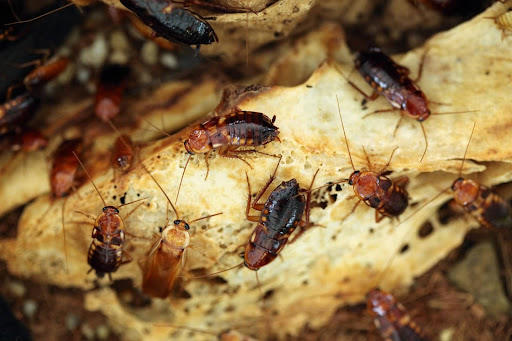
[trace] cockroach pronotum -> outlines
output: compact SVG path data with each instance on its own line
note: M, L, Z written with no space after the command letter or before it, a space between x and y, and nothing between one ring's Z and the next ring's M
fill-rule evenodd
M493 19L496 25L502 32L501 37L502 35L502 40L511 35L512 35L512 10L509 8L507 11L499 15L492 17L488 17L485 19Z
M411 318L402 304L399 303L394 296L379 289L375 288L370 291L367 295L367 309L371 317L373 317L375 325L384 340L413 341L419 341L426 340L420 328Z
M367 205L375 209L375 214L376 222L380 222L383 217L397 217L404 212L408 205L408 194L405 188L408 183L408 177L403 177L393 181L384 175L397 148L394 149L389 160L382 170L378 172L370 171L362 171L356 170L351 155L342 117L338 99L337 100L339 115L347 149L352 167L354 171L348 179L330 183L333 184L344 182L348 182L353 187L355 195L360 199L355 205L351 213L355 210L359 203L362 201ZM367 159L370 169L371 164L367 154Z
M142 291L146 294L152 297L165 298L170 294L176 281L181 274L185 262L184 252L189 247L190 241L190 236L188 231L191 223L218 215L222 214L222 212L192 220L190 222L180 219L178 212L166 193L147 168L143 164L143 167L165 196L174 211L176 218L171 225L168 220L166 226L162 231L158 239L153 245L142 266L143 274Z
M122 205L118 207L108 206L103 197L94 183L87 170L74 151L73 156L82 167L102 201L104 206L101 213L95 218L88 214L78 211L74 211L94 220L92 235L93 239L89 248L87 258L88 264L92 267L88 272L95 270L97 276L101 278L107 273L111 282L112 280L111 273L116 271L122 265L130 262L131 258L123 249L125 238L124 220L128 218L140 205L137 206L122 219L119 214L119 208L147 199L145 198L139 199Z
M413 81L409 76L410 70L407 68L396 63L378 48L370 48L369 50L358 53L354 62L356 68L365 80L374 90L373 94L369 96L353 83L348 81L356 90L369 100L374 100L380 95L384 96L394 109L387 109L374 111L373 113L389 112L399 110L402 115L395 129L395 134L404 116L416 119L420 124L425 140L425 148L420 161L422 161L426 153L428 146L427 136L422 122L432 115L453 114L464 113L460 112L430 113L429 103L425 95L416 83L421 77L424 61L427 53L423 54L417 78ZM475 111L463 111L466 113Z
M198 47L203 44L210 44L219 40L213 29L208 22L198 15L182 7L182 5L165 0L155 0L149 2L145 0L121 0L121 3L136 14L145 24L153 29L156 35L160 36L172 42L189 45L197 45Z
M118 115L120 111L120 106L127 79L130 72L130 68L126 66L117 64L112 64L104 67L101 72L97 90L94 111L95 115L104 122L110 120Z
M189 137L184 143L185 149L190 155L185 166L182 176L183 179L191 155L200 153L205 155L205 160L207 168L206 178L208 177L209 169L208 157L216 148L220 156L231 158L236 158L248 163L237 154L242 153L248 153L253 152L273 156L265 153L259 152L253 149L249 150L236 150L240 147L253 147L265 145L273 141L278 138L279 128L274 125L276 117L274 114L272 120L262 113L258 112L243 111L236 107L228 114L223 116L216 116L199 125L190 133ZM179 196L179 188L177 194Z

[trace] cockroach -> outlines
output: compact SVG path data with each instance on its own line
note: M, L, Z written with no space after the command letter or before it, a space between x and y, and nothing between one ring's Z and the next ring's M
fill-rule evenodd
M21 125L29 120L34 114L36 110L38 102L29 92L25 92L7 101L0 105L0 134L1 134L18 129Z
M373 95L369 96L365 93L352 82L348 81L356 90L369 100L374 100L380 95L384 96L394 109L387 109L374 111L373 113L387 112L399 110L402 115L395 129L395 134L404 116L416 119L420 124L425 140L425 148L420 161L422 161L426 153L428 146L427 136L422 122L432 115L451 114L462 113L464 112L436 113L431 113L428 101L425 95L416 83L421 77L424 61L427 53L423 54L417 78L413 80L409 77L410 71L409 69L396 63L379 49L374 47L362 52L358 53L354 62L356 68L369 85L374 89ZM464 111L467 112L475 112L473 111Z
M370 291L367 295L367 309L371 317L373 317L375 325L384 340L411 341L418 341L427 340L423 335L421 329L411 318L402 304L398 302L394 296L379 289L375 288Z
M23 83L27 89L27 90L32 91L36 88L41 86L47 83L55 78L65 70L69 63L69 59L65 57L57 57L45 63L42 62L42 60L37 60L33 62L26 63L22 65L23 67L31 65L36 65L36 67L24 77Z
M247 162L238 155L240 153L247 153L254 152L266 155L275 156L253 150L236 150L240 147L245 146L255 147L267 144L278 138L279 128L274 125L276 118L275 114L270 120L265 114L259 112L243 111L236 107L228 114L223 116L216 116L203 123L198 125L190 134L188 139L183 143L186 150L190 155L185 166L182 176L182 180L191 155L200 153L205 155L205 160L207 168L206 178L208 177L209 169L208 156L216 149L218 149L218 154L223 157L240 159L250 166Z
M367 205L375 209L375 214L376 222L380 222L383 217L397 217L404 212L408 205L408 194L405 188L409 181L407 177L403 177L393 181L383 174L389 166L396 148L392 152L389 160L382 170L378 172L370 171L362 171L356 170L351 155L342 117L338 99L337 100L339 115L347 149L353 172L348 179L341 180L329 184L334 184L343 182L347 182L353 187L355 195L360 199L349 214L350 215L362 201ZM366 156L370 169L371 164L367 154Z
M509 10L499 15L492 17L488 17L485 19L493 19L496 25L502 32L502 40L511 35L512 35L512 11L509 7Z
M248 185L248 200L246 208L246 218L250 221L258 223L256 227L251 234L248 242L245 247L243 263L231 268L223 270L213 274L217 274L243 265L249 269L256 271L273 261L283 249L294 230L299 226L303 228L302 232L311 226L309 221L311 196L311 189L319 169L314 175L308 190L300 188L296 179L292 179L288 181L284 181L273 190L264 204L258 202L274 180L279 164L279 162L271 177L257 195L254 200L251 200L251 190L249 178L246 172L246 177ZM251 208L262 212L260 216L253 216L249 214ZM299 234L294 237L293 242L301 235ZM305 215L305 219L301 219Z
M66 196L70 193L75 181L75 175L80 164L74 155L76 153L80 154L82 149L82 139L76 138L77 139L66 140L61 143L53 155L53 163L50 175L50 180L51 190L54 198L58 198Z
M156 0L152 1L140 0L121 0L121 3L134 13L148 26L154 30L155 34L164 38L172 42L188 45L197 45L198 47L203 44L210 44L214 42L218 42L218 37L209 23L199 15L184 8L179 4L170 2L167 0Z
M178 212L166 193L147 168L143 164L143 167L160 189L170 204L176 216L172 224L167 223L158 239L153 245L142 266L143 274L142 291L146 294L152 297L165 298L171 293L175 283L182 271L185 259L184 254L185 250L190 246L190 236L188 231L191 223L218 215L222 214L222 212L192 220L190 222L180 219Z
M510 204L504 199L495 193L489 188L471 179L465 179L461 177L461 174L471 139L473 135L476 123L475 121L471 135L466 148L459 172L459 177L453 183L451 187L455 202L466 212L470 214L483 226L489 228L499 228L512 227L512 210Z
M120 111L120 106L123 94L130 71L129 67L117 64L112 64L104 67L101 72L97 90L94 111L95 115L100 118L104 122L110 120L118 115Z
M114 168L121 171L126 171L130 169L133 163L134 157L134 148L133 143L130 137L126 135L122 135L117 138L114 145L111 162Z
M29 129L22 132L19 136L16 143L13 147L14 150L20 150L24 152L30 152L43 149L48 145L48 140L39 130Z
M140 205L137 206L122 219L119 214L119 208L147 199L144 198L127 203L117 207L107 205L103 197L94 183L87 170L76 154L72 152L76 160L81 166L89 178L95 189L102 201L104 206L101 213L95 218L88 214L78 211L74 211L94 220L92 235L93 239L89 248L87 258L88 263L91 267L88 273L95 269L97 277L102 278L107 273L111 282L112 280L111 273L116 271L122 265L131 262L130 256L123 250L123 246L125 239L125 233L124 220L128 218Z

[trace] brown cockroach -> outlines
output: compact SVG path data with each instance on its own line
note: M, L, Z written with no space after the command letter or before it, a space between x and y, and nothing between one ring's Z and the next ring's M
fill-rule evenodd
M511 35L512 35L512 10L510 7L507 11L499 15L492 17L486 17L486 19L492 19L496 25L502 32L501 37L502 35L502 40Z
M240 153L249 153L253 152L271 156L276 156L257 151L253 149L249 150L236 150L240 147L255 147L264 145L278 139L279 128L274 125L276 118L275 114L271 120L261 112L243 111L236 107L234 107L229 114L222 116L216 116L199 125L190 133L189 137L184 143L185 149L190 155L185 165L177 195L178 195L186 169L192 155L200 153L205 155L205 160L207 168L206 178L208 177L209 169L208 156L217 148L219 156L230 158L235 158L241 160L250 166L247 162L238 155Z
M375 214L376 222L380 222L383 217L397 217L404 212L408 205L408 194L405 188L409 181L407 177L402 177L394 181L385 176L384 174L390 163L396 148L392 151L389 161L378 173L370 170L361 172L355 168L350 151L348 142L342 118L339 102L337 97L338 111L350 161L354 172L350 175L349 179L346 179L335 182L329 183L330 185L344 182L348 182L353 187L355 195L360 199L349 214L353 213L358 205L362 201L367 205L375 209ZM369 167L371 168L371 162L366 154Z
M6 138L8 140L7 145L4 145L0 150L5 149L15 151L20 151L26 153L39 150L45 148L48 143L48 139L42 135L42 134L39 130L31 129L27 129L20 133L14 133L3 135L2 138Z
M512 210L510 204L504 199L495 193L489 188L471 179L465 179L461 177L463 166L476 125L475 121L464 155L459 172L459 176L453 183L451 187L455 202L466 212L470 214L483 226L489 228L499 228L512 227Z
M374 321L376 327L384 340L411 341L421 341L428 340L423 335L420 327L413 321L403 305L397 301L394 296L379 289L375 288L370 291L367 295L367 310Z
M112 64L104 67L101 72L97 90L94 111L95 115L104 122L110 120L118 115L120 111L120 106L124 90L126 86L126 82L130 72L130 68L126 66L118 64Z
M75 138L77 139L66 140L61 143L53 155L53 163L50 175L50 182L52 194L54 198L60 198L68 195L74 185L76 173L79 167L79 163L74 153L80 154L82 149L82 138Z
M23 67L31 65L36 65L36 67L24 77L23 83L27 89L27 90L32 91L36 88L41 86L47 83L55 78L59 75L65 70L69 63L69 59L65 57L57 57L44 63L40 60L23 64Z
M356 68L365 80L374 90L373 94L369 96L353 83L348 81L352 86L368 100L374 100L380 95L384 96L394 109L375 110L372 114L399 110L402 114L393 134L394 136L404 116L412 118L419 122L425 139L425 148L420 161L422 161L426 153L428 146L427 136L422 122L432 115L456 114L475 111L431 113L429 107L429 103L425 95L416 83L421 77L427 50L423 55L417 77L414 81L409 77L410 71L409 69L396 63L379 49L374 47L366 51L357 53L354 63Z
M33 116L37 108L38 102L34 96L28 92L25 92L7 101L0 105L0 134L2 134L10 131L14 131L20 127ZM10 92L7 97L10 98Z
M116 140L114 144L111 162L115 170L123 171L128 171L131 167L133 163L134 157L134 147L133 143L131 139L128 135L120 135Z
M143 271L142 291L146 294L152 297L165 298L170 294L178 277L180 277L185 261L184 252L190 245L190 236L188 231L191 223L218 215L222 214L222 212L195 219L189 222L180 219L178 212L166 193L147 168L143 164L143 167L162 192L175 213L176 218L171 225L168 220L166 226L162 231L158 239L153 245L146 258L144 263L141 267Z
M119 208L147 199L145 198L139 199L122 205L118 207L107 205L103 197L94 183L87 170L74 151L72 154L88 176L96 191L100 197L104 206L101 213L96 217L90 215L79 211L74 211L94 220L92 235L93 239L89 248L87 258L88 264L92 267L88 272L95 270L97 276L101 278L107 273L111 282L112 280L111 273L116 271L122 265L131 262L130 256L123 250L123 246L125 239L125 233L124 220L128 218L140 205L137 206L122 219L119 214Z

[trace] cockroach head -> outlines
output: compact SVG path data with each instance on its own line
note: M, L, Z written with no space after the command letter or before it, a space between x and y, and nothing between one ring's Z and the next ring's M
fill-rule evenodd
M116 207L112 206L107 206L103 208L103 212L106 213L115 214L119 214L119 210Z

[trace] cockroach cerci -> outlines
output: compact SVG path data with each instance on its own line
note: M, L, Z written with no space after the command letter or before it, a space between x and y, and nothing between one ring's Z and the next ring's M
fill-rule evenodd
M413 341L418 341L427 340L423 335L421 329L411 318L402 304L397 301L394 296L379 289L372 289L367 295L367 309L371 317L373 317L375 325L384 340Z
M130 262L131 258L123 249L125 238L124 220L128 218L140 205L136 207L122 219L119 214L119 208L145 199L145 198L130 202L117 207L111 206L107 206L105 201L86 169L75 153L72 153L84 170L104 204L102 211L96 218L88 214L78 211L74 211L88 217L94 221L92 233L92 241L88 251L87 259L88 263L91 267L90 271L95 270L97 276L101 278L107 273L112 282L111 273L116 271L122 265Z
M375 214L376 222L378 222L384 217L397 217L404 212L408 205L408 194L405 188L408 183L408 177L403 177L393 181L388 178L384 174L390 163L396 148L393 151L388 162L379 173L372 171L360 171L355 169L349 147L348 141L343 123L339 101L337 101L340 120L351 164L354 171L348 179L330 183L331 184L347 182L353 187L355 194L359 199L350 214L355 210L358 204L362 201L367 205L375 209ZM371 162L366 154L369 167L371 168Z
M216 116L199 125L190 133L189 137L184 143L186 151L190 154L205 154L205 160L207 168L206 179L209 172L208 156L215 150L218 150L218 154L223 157L239 159L249 164L238 155L241 153L249 153L253 152L262 154L269 155L252 149L248 150L238 150L239 147L253 147L265 145L273 141L278 138L279 128L274 125L276 116L273 116L272 120L262 113L258 112L244 111L234 107L229 114L222 116ZM189 156L182 175L183 179L190 157Z
M198 15L184 8L180 4L171 2L167 0L155 0L151 1L141 0L121 0L121 3L136 14L143 22L154 30L155 34L164 38L172 42L188 45L197 45L210 44L219 40L213 29L208 22Z
M409 76L411 70L396 63L378 48L370 48L369 50L358 53L354 62L356 68L369 85L373 88L374 92L371 96L367 95L353 83L349 81L350 84L368 100L374 100L380 95L384 96L394 108L375 111L372 113L387 112L399 110L402 115L395 129L395 133L399 126L403 117L406 116L417 120L420 124L425 140L425 148L420 161L422 161L426 153L428 146L428 142L425 130L422 123L431 115L450 114L461 113L463 112L437 113L431 113L428 101L425 95L415 82L421 78L424 61L427 53L423 54L417 78L413 81Z
M190 221L190 223L184 220L180 219L178 212L166 193L147 168L143 164L143 167L160 189L171 206L176 216L172 224L167 221L166 227L162 230L161 235L151 248L145 260L141 265L143 272L142 291L151 297L166 298L171 292L177 279L181 275L185 260L184 253L190 244L190 236L188 231L191 223L218 215L223 213L213 214Z
M115 64L104 66L101 72L96 94L94 109L94 114L104 122L112 119L118 115L120 111L120 107L123 94L126 85L126 81L131 70L126 66Z

